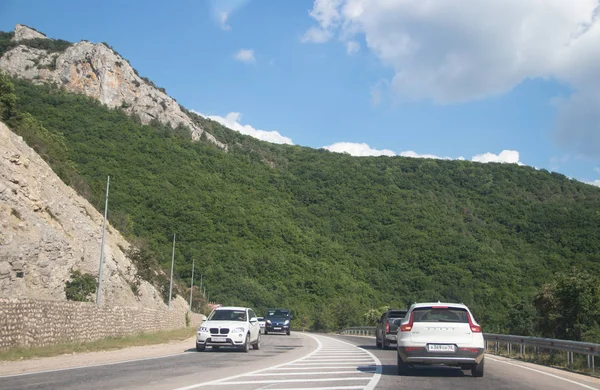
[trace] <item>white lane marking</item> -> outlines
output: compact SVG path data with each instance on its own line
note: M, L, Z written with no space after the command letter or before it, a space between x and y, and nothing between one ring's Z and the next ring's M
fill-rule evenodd
M373 360L361 360L363 361L351 362L346 363L344 362L334 362L322 363L324 362L318 363L295 363L292 365L296 367L301 366L319 366L338 365L350 366L354 366L357 364L364 363L368 363L372 361Z
M372 357L376 364L376 371L371 380L363 390L374 390L379 381L381 377L382 371L382 365L379 359L369 351L358 347L355 345L339 340L327 337L338 342L351 346L355 348L359 348ZM322 336L325 337L327 336Z
M315 350L308 354L291 362L284 363L274 366L261 369L247 373L241 374L220 379L203 383L199 383L187 386L174 389L172 390L189 390L205 386L213 385L217 385L223 382L230 380L239 378L247 375L254 374L274 369L288 365L312 356L320 351L323 345L317 338L307 334L306 335L314 339L317 343L317 347Z
M120 364L145 361L174 357L184 355L190 353L188 352L174 354L155 357L125 360L120 361L103 363L70 367L66 368L53 369L47 370L36 371L24 373L5 375L0 375L0 379L13 377L24 376L57 372L90 368L107 366Z
M311 366L305 367L299 367L293 366L295 367L284 367L274 368L274 370L313 370L316 368L314 367L309 367ZM362 369L365 370L374 370L376 369L376 365L362 365L355 368L358 370ZM323 368L330 369L347 369L350 367L346 366L329 366Z
M353 390L364 389L364 387L362 386L336 386L334 387L322 387L300 388L280 388L282 389L277 388L273 388L269 387L269 390Z
M344 378L305 378L295 379L273 380L268 380L246 381L236 381L224 382L213 384L216 385L235 385L258 384L267 384L288 383L311 382L321 382L344 381L363 381L370 380L370 378L356 377Z
M488 356L486 356L486 359L505 364L517 367L528 370L545 375L558 379L592 390L598 390L599 388L590 386L582 383L578 382L565 378L552 374L539 370L532 368L509 362L504 361L491 358Z
M355 370L347 371L349 370L343 371L328 371L318 372L310 371L312 372L282 373L269 373L249 374L245 376L255 376L259 377L266 376L282 376L287 375L291 376L308 375L317 375L350 374L368 374L373 373L374 369L371 371L359 371Z

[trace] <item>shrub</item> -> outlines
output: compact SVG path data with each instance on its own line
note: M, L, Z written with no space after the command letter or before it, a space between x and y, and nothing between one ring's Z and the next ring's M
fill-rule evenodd
M66 299L73 301L77 301L88 302L93 301L92 297L96 290L96 278L90 274L84 274L77 270L72 270L70 280L66 282L65 289Z

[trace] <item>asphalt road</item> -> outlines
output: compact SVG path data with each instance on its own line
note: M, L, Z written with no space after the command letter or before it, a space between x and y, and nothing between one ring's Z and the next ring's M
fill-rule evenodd
M600 389L600 380L559 370L519 362L490 355L486 357L486 369L484 378L472 378L470 373L454 368L416 368L409 377L401 377L396 374L396 351L376 349L373 338L361 337L306 334L292 332L292 336L278 335L263 335L261 349L245 353L224 349L199 353L191 346L187 352L167 357L22 375L0 377L0 389L155 389L188 390L197 389L314 389L326 390L373 389L532 389Z

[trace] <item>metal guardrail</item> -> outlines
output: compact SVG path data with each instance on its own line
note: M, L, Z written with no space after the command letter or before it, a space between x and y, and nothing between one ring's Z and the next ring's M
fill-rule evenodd
M535 352L539 353L540 349L547 350L555 350L567 352L567 364L569 365L574 362L573 354L581 354L587 356L588 369L595 371L595 356L600 356L600 344L545 338L540 338L524 336L494 334L484 333L484 338L486 342L486 349L491 350L488 343L495 343L494 350L498 352L500 342L505 343L510 354L513 345L519 345L521 354L524 355L527 347L531 347L535 348ZM341 330L340 334L355 335L374 336L376 327L349 327Z

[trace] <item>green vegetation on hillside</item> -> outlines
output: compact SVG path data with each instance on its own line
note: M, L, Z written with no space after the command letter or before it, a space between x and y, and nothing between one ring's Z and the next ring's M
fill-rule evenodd
M227 153L206 142L192 143L184 131L175 132L161 124L144 125L118 110L112 110L87 97L70 94L49 86L36 86L23 81L14 81L18 99L16 107L19 116L29 115L36 121L34 138L48 140L61 158L45 155L62 178L82 177L81 192L101 211L107 175L111 176L109 215L111 224L142 245L165 270L170 267L173 232L177 234L175 274L188 283L194 258L198 277L201 273L212 300L225 304L251 305L261 312L268 306L292 307L297 323L316 329L330 329L363 324L371 309L385 306L404 307L414 301L445 300L464 302L471 307L487 332L505 332L515 324L509 314L529 309L543 285L555 281L555 273L576 267L596 276L600 274L600 189L546 171L513 165L387 157L356 157L296 146L270 144L236 133L198 115L193 119L230 146ZM26 132L15 115L7 121L17 133Z
M39 38L24 40L18 42L12 41L15 32L4 32L0 31L0 57L6 52L19 45L25 45L32 48L41 49L45 50L49 53L59 53L63 52L74 43L59 39L53 39Z

